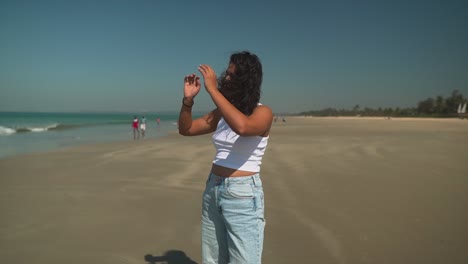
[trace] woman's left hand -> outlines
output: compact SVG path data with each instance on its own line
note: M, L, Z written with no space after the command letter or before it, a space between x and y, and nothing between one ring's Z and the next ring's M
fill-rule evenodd
M208 93L217 90L217 77L215 72L209 65L203 64L198 67L199 72L201 73L204 78L204 81L205 87Z

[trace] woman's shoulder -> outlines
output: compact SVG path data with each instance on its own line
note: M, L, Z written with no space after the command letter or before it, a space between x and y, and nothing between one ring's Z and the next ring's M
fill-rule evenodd
M267 111L272 112L272 109L268 106L264 104L260 103L258 103L257 107L253 110L255 111L259 111L257 110L263 111Z
M272 109L268 106L263 104L259 104L253 111L252 116L256 116L253 118L268 119L273 119L273 113Z

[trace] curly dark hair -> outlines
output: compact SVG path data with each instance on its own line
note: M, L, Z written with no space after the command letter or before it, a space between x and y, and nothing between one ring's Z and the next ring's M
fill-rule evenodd
M230 74L227 70L222 74L218 80L218 87L220 87L220 91L224 96L227 99L240 111L246 115L250 115L258 104L260 99L262 79L263 79L262 64L257 56L247 51L242 51L231 55L230 58L229 65L234 65L234 73Z

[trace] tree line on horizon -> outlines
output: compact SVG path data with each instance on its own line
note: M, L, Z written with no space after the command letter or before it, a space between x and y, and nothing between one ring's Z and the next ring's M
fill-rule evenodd
M312 110L299 113L299 115L326 116L376 116L399 117L454 117L458 116L458 108L460 104L467 103L468 99L463 96L458 90L454 90L451 95L445 98L439 95L435 98L430 97L417 103L417 106L413 107L403 108L398 107L394 108L389 107L387 108L377 107L379 108L361 107L360 105L356 105L351 109L341 109L331 108L331 107L319 110Z

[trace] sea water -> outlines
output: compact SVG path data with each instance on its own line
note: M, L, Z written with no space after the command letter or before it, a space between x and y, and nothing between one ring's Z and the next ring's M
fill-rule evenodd
M0 158L26 153L38 152L42 152L75 145L99 143L103 142L122 141L133 140L132 122L135 116L140 118L145 115L147 127L145 138L159 138L165 135L170 131L177 131L177 123L178 113L147 113L143 114L115 113L36 113L0 112ZM157 118L161 119L159 125L157 123Z

